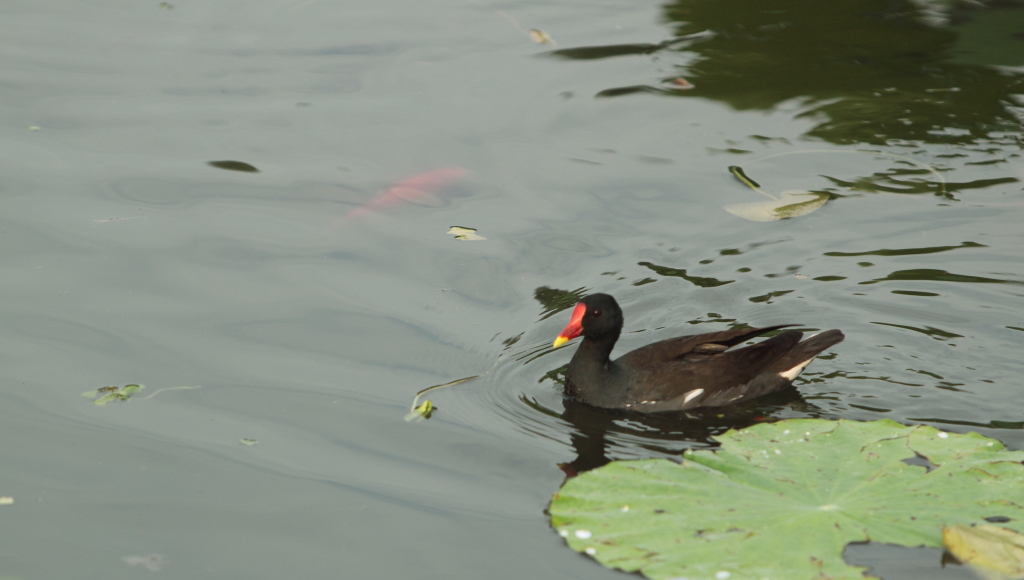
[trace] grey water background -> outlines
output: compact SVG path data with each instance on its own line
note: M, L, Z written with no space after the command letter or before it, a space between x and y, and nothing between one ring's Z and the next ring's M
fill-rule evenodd
M1024 324L1022 111L1024 14L1019 3L971 7L925 2L497 2L470 0L143 2L5 2L0 9L0 321L0 493L16 503L0 507L0 576L19 579L167 577L176 578L620 578L567 548L548 526L544 509L576 453L554 375L574 349L547 350L566 319L546 298L596 290L616 294L627 313L619 353L658 338L727 327L798 322L809 328L842 328L848 337L797 381L805 405L772 408L771 417L886 418L997 437L1016 449L1024 447L1024 391L1020 363ZM833 197L822 209L796 219L752 223L721 208L765 199L728 174L739 165L768 192L815 189ZM339 218L404 177L443 167L464 167L468 176L431 196L343 223ZM967 577L956 567L939 568L938 550L884 549L862 559L894 578ZM624 422L609 438L609 458L672 456L695 444ZM426 422L403 421L419 389L488 371L483 378L428 394L440 410ZM81 393L128 382L147 386L129 402L96 407ZM453 225L477 228L487 241L461 243L445 233ZM207 165L221 159L250 163L259 173L228 171ZM550 34L554 46L531 41L532 27Z

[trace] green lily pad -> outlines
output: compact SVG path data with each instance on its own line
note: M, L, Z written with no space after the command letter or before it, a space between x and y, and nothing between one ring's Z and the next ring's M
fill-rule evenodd
M552 524L574 550L589 554L605 566L643 574L649 578L740 579L784 578L790 580L821 578L861 580L866 569L845 564L842 554L847 543L872 541L907 546L941 547L943 525L984 524L986 518L997 518L1010 528L1024 532L1024 451L1007 451L1000 442L974 433L964 435L942 432L930 426L909 427L889 420L866 422L801 419L753 426L719 435L720 450L687 452L681 465L665 459L614 462L567 481L554 497L549 508Z

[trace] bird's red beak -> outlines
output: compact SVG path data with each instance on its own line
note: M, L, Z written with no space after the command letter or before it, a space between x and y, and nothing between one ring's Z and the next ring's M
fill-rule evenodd
M553 348L558 348L570 340L579 336L583 332L582 323L583 318L586 311L586 305L582 303L578 303L575 307L571 315L570 321L553 343Z

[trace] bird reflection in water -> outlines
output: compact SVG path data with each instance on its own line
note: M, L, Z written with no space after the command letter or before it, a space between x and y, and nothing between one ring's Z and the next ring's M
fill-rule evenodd
M679 461L686 450L718 447L713 437L731 429L739 429L778 419L780 414L798 414L805 417L821 417L827 414L820 408L804 399L795 388L790 387L746 405L651 414L599 408L567 398L563 399L564 410L559 417L571 428L570 441L576 456L572 461L557 465L569 478L602 466L616 459L628 459L661 456ZM521 401L543 414L556 415L552 410L524 397Z

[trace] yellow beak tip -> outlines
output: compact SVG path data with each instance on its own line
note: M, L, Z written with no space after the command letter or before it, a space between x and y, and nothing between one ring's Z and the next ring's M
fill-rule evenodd
M558 336L554 341L553 344L553 348L557 348L568 342L569 339L562 336Z

